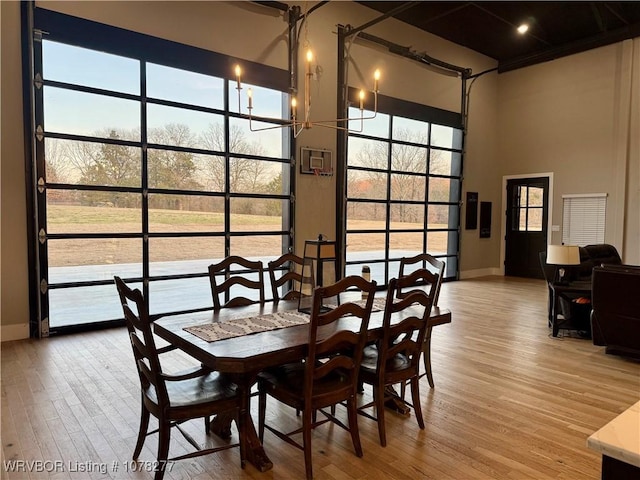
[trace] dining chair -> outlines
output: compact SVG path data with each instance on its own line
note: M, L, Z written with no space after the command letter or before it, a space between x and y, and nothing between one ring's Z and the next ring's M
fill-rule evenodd
M397 384L404 386L406 382L410 382L412 398L411 406L414 410L419 427L424 429L419 396L419 381L420 359L437 280L436 275L427 269L418 269L407 276L389 280L389 293L386 299L383 320L382 338L373 345L367 346L364 350L363 359L360 369L360 381L373 387L373 401L359 407L357 413L377 421L381 447L386 445L385 418L385 402L401 397L391 387ZM431 285L429 292L416 289L407 292L398 300L394 294L406 287L410 287L420 281L425 282ZM367 410L375 407L375 416Z
M427 253L422 253L412 257L404 257L400 259L399 278L407 275L411 266L416 265L416 268L425 268L437 275L437 282L435 285L435 290L432 297L432 306L437 307L443 277L445 268L445 262L434 257ZM421 374L420 378L426 376L430 387L434 389L434 384L432 371L430 354L431 350L431 343L432 327L428 326L425 336L422 350L425 373ZM396 298L402 298L406 291L411 288L415 288L417 285L409 285L403 289L399 289L396 293ZM401 387L401 397L404 398L405 389L404 383ZM429 287L429 285L422 283L423 287Z
M245 464L242 425L239 424L241 401L234 384L228 378L203 367L197 367L191 370L174 374L163 373L152 329L152 325L142 293L137 289L130 289L121 278L116 276L115 282L120 297L140 382L141 390L141 415L139 431L133 455L134 460L138 459L147 436L158 433L158 450L154 480L162 480L168 462L204 455L239 446L242 469ZM188 420L204 418L205 433L210 433L210 417L223 412L231 412L235 416L240 442L211 448L204 448L184 429L180 425ZM168 456L171 430L175 426L196 450L170 458ZM150 414L158 420L158 429L149 431Z
M219 263L209 265L208 269L215 311L227 307L243 306L257 303L265 303L264 270L262 261L252 261L239 256L228 256ZM251 291L258 298L247 298ZM240 295L235 289L244 287ZM258 279L252 279L256 274Z
M273 301L298 299L300 296L300 286L302 282L302 268L304 263L303 258L291 253L287 253L272 261L268 262L268 268L273 298ZM291 287L280 297L280 288ZM287 265L288 269L283 270L283 265Z
M438 284L437 283L433 299L433 306L438 306L438 302L441 284L444 274L445 266L445 262L434 257L427 253L423 253L410 257L404 257L400 259L398 278L408 275L411 272L407 270L425 268L436 274L437 274ZM403 290L398 290L396 294L398 299L403 296ZM406 287L411 289L412 286Z
M302 361L283 365L263 371L258 376L259 406L258 412L259 426L259 437L263 441L265 428L283 440L304 452L306 476L309 480L313 478L312 467L311 430L329 421L349 431L356 455L360 458L363 454L358 430L356 402L358 367L361 362L376 286L376 281L368 282L359 276L348 276L334 284L314 289L310 318L307 353ZM266 400L267 394L302 413L302 426L288 433L284 433L265 423ZM329 312L321 308L325 299L337 296L353 288L369 293L366 303L342 302ZM324 409L343 402L347 405L348 426ZM325 417L320 420L316 417L318 411ZM301 433L302 441L292 438Z

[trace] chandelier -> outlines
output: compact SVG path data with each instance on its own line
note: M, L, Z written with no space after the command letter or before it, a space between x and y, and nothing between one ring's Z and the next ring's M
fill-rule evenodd
M290 106L290 119L287 123L265 127L254 127L252 123L254 119L252 114L253 106L253 93L251 88L247 88L247 106L250 131L254 132L279 128L291 128L294 139L304 130L317 126L354 132L363 132L364 120L376 118L377 111L380 71L376 69L374 74L373 87L373 112L365 116L364 105L366 94L362 88L359 93L359 106L360 116L352 118L341 118L329 120L311 120L311 81L313 77L312 64L314 57L312 52L309 48L306 52L306 66L303 95L302 115L298 116L298 101L296 96L292 96ZM236 87L238 94L238 107L241 114L241 93L242 87L241 80L242 70L240 65L235 65ZM339 125L341 122L360 121L360 128L356 130ZM256 117L262 121L266 117ZM282 120L273 118L270 120Z

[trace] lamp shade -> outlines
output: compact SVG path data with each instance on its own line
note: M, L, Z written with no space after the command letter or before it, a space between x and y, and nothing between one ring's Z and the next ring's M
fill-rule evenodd
M579 247L574 245L548 245L546 263L552 265L580 265L580 260Z

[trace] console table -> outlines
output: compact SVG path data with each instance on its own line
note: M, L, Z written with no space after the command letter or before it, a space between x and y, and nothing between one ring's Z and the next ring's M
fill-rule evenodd
M607 480L640 478L640 400L589 437L586 442L588 447L602 453L602 480Z

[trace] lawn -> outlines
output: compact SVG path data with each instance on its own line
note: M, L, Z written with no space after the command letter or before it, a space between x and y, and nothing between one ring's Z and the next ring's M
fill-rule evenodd
M149 239L151 262L224 258L224 239L196 235L205 232L222 232L224 228L224 217L222 213L172 210L166 209L152 209L149 213L149 230L153 233L189 233L197 236L186 238ZM105 206L97 207L73 205L48 205L48 232L61 234L112 233L141 233L141 209ZM97 265L141 262L141 239L108 238L102 239L51 240L48 244L49 252L49 267L61 266ZM281 252L281 236L259 236L233 237L231 241L232 253L248 257L263 256L278 256ZM233 231L278 231L282 229L280 216L273 216L232 214L230 220ZM379 251L385 247L383 234L358 234L347 236L348 252ZM422 233L397 234L391 248L420 251L422 247ZM430 251L446 251L447 232L429 233ZM364 220L351 220L348 225L355 229L384 229L383 222ZM419 224L402 223L402 228L420 228Z

